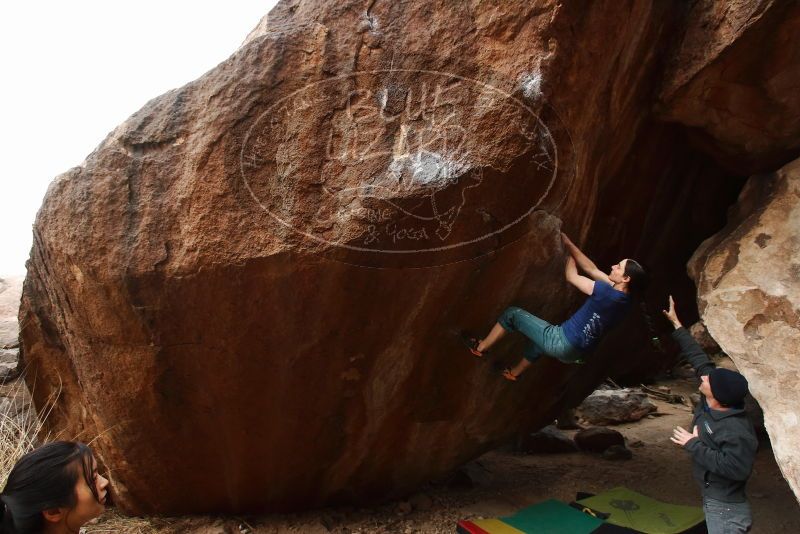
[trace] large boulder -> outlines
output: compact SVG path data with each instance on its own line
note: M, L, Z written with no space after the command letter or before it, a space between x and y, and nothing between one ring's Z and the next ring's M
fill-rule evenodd
M800 495L800 460L796 446L800 439L800 421L797 404L798 376L800 367L800 268L800 160L796 160L775 173L752 177L748 182L726 228L705 242L692 259L688 269L698 285L698 305L709 332L749 381L751 392L763 409L766 427L780 468L796 495Z
M559 230L566 230L604 266L635 253L667 281L678 273L702 237L718 226L728 197L739 188L735 176L686 143L682 127L655 123L651 111L672 40L685 14L668 2L531 3L371 2L282 1L229 59L197 80L154 99L113 131L84 163L53 180L38 215L20 312L22 347L30 369L26 376L40 409L59 392L48 426L92 442L101 460L111 468L116 502L129 513L233 512L297 509L344 501L363 502L400 496L529 428L542 428L575 399L583 399L614 366L649 365L637 351L652 336L638 313L582 367L544 359L512 386L467 354L457 339L460 330L485 331L507 304L521 305L556 323L565 319L581 297L564 282ZM492 351L499 359L519 359L522 341L517 337Z
M548 358L512 388L473 359L458 342L459 329L486 330L509 303L529 307L557 323L581 297L565 285L559 230L565 229L581 242L588 233L605 178L618 171L648 114L659 62L656 44L669 36L678 16L664 4L565 6L550 4L377 3L365 12L363 2L287 2L281 2L235 54L200 79L153 100L109 135L84 163L53 181L37 218L21 314L27 325L22 334L38 405L59 388L62 393L47 423L93 441L101 459L111 467L116 500L126 511L163 513L292 509L397 496L530 428L553 421L570 389L584 397L604 374L601 368L565 366ZM642 189L636 202L646 206L659 191L657 179ZM520 339L496 349L499 357L519 358ZM614 182L617 187L640 179L633 172Z

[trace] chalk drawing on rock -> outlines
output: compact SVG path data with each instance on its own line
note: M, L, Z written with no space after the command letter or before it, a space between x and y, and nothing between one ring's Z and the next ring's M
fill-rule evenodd
M334 193L342 198L341 205L349 205L352 201L351 197L380 200L388 204L397 212L419 221L436 223L435 235L443 241L450 235L454 224L466 201L466 191L480 185L483 176L481 168L473 169L471 163L464 158L447 157L439 153L420 150L412 154L404 154L393 157L385 173L357 187L341 189ZM460 194L454 202L447 199L437 198L437 194L448 188L458 185L461 180ZM411 195L422 200L412 207L405 206L396 200ZM360 207L364 202L357 202Z
M352 73L314 82L278 100L260 114L244 137L240 160L241 175L252 198L283 226L325 246L379 255L426 253L424 262L436 262L433 254L449 251L446 262L459 255L481 254L526 230L520 223L548 198L559 176L559 142L571 143L559 125L557 139L534 112L514 95L482 82L447 73L394 69ZM541 95L542 75L536 69L521 80L525 98ZM318 195L313 203L298 204L293 197L313 186ZM305 212L289 214L282 203ZM511 228L517 228L506 240L498 236ZM564 190L563 183L556 188L555 201ZM376 21L367 21L369 26L380 24Z
M523 95L528 99L534 100L540 98L542 95L542 89L543 77L541 72L538 68L530 73L525 74L522 78L521 87Z

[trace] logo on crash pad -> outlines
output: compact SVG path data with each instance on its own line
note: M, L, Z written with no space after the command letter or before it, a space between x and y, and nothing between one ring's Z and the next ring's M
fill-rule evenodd
M522 237L531 229L531 218L538 209L544 214L559 205L573 174L571 141L552 111L522 90L512 93L473 79L436 71L392 69L355 73L315 81L297 89L263 109L246 133L240 155L240 172L251 198L279 225L308 241L309 249L349 263L375 267L433 266L473 258L493 251ZM548 125L540 117L542 109L548 109Z

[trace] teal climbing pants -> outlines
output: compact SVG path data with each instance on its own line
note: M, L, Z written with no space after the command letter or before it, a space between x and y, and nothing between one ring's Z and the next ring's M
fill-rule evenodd
M572 345L566 338L561 326L554 325L518 307L508 307L497 321L506 331L517 331L527 337L529 341L524 352L524 358L532 363L544 355L549 356L565 363L581 363L584 353Z

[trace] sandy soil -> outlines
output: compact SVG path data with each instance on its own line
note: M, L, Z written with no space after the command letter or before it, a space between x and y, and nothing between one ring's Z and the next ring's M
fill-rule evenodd
M673 427L690 425L691 412L688 406L655 401L658 406L658 415L648 417L638 422L614 427L625 435L634 454L633 459L626 461L607 461L595 455L580 453L548 455L523 455L501 450L488 453L463 467L460 473L470 475L471 487L450 483L430 484L408 499L369 509L347 508L331 508L301 514L229 518L123 519L110 511L86 532L114 532L279 533L452 533L458 519L508 515L522 507L552 498L569 501L580 491L598 492L622 485L652 497L677 504L700 505L700 493L692 478L687 454L668 440ZM754 514L754 533L800 532L800 506L779 471L767 441L763 440L749 485L749 495ZM670 387L672 392L687 396L696 390L692 379L679 379L659 384Z

